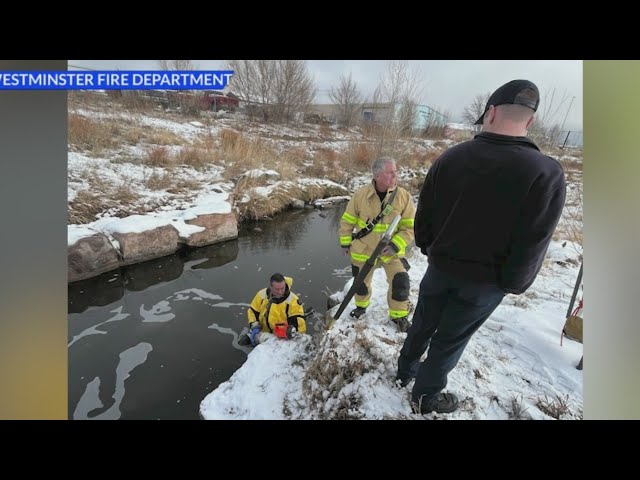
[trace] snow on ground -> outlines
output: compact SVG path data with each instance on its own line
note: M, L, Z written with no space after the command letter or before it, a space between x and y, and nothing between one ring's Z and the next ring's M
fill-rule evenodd
M398 331L388 318L386 303L386 279L382 268L374 271L372 304L362 319L352 320L347 313L355 307L353 300L331 330L325 333L320 346L316 348L309 334L287 342L273 337L251 351L246 362L232 377L203 399L200 410L204 419L272 419L353 418L373 419L394 418L507 419L511 417L549 419L550 405L566 404L569 409L559 417L565 419L582 418L582 372L574 368L582 354L582 345L566 338L560 347L560 337L579 266L578 255L572 245L553 241L544 268L529 291L521 296L509 295L471 340L457 367L450 373L448 389L460 397L460 408L452 414L415 415L411 413L409 401L412 383L404 390L394 385L398 354L407 335ZM410 273L412 285L411 302L416 303L419 284L427 266L427 260L414 247ZM318 363L337 362L335 371L351 377L341 385L338 374L328 386L306 372L317 371ZM342 296L352 284L350 279L343 288Z
M72 245L81 238L100 232L110 237L114 233L138 233L167 225L172 225L177 229L181 238L185 238L193 234L204 230L205 228L185 223L200 215L213 214L225 214L231 212L231 206L228 201L230 193L222 191L221 193L213 192L199 195L193 202L192 206L179 210L169 210L154 212L144 215L133 215L123 218L105 217L82 226L72 225L68 226L68 246ZM228 184L219 184L218 187L228 190L232 187Z
M201 125L194 125L186 119L180 121L167 118L159 118L148 114L132 113L122 110L110 112L106 112L101 110L91 110L79 108L69 112L88 118L104 120L113 120L124 123L128 122L143 127L149 127L154 130L165 130L173 133L187 140L193 140L200 136L206 131L217 136L218 130L214 125L209 127L199 122Z

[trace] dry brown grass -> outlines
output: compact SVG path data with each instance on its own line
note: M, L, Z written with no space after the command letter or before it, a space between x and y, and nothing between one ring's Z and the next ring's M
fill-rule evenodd
M112 95L112 100L126 110L136 113L148 113L156 110L158 105L156 101L143 97L140 91L129 90L131 91L122 91L120 95L115 94L116 91L111 91Z
M219 148L211 152L213 163L224 165L225 169L224 175L225 179L232 179L249 170L260 168L268 168L277 171L283 180L293 180L300 177L300 169L306 157L305 151L299 148L294 148L281 152L276 151L270 143L262 139L249 139L240 133L229 129L223 129L219 134Z
M342 183L346 181L349 174L342 164L345 158L337 154L334 150L321 149L315 152L311 165L307 166L302 169L302 173L306 176L314 178L321 178L328 179L337 183Z
M126 181L116 185L106 182L93 172L88 172L85 179L89 184L89 188L85 190L79 191L73 201L68 203L68 222L71 224L82 224L91 222L97 220L97 215L110 209L117 209L117 211L112 212L114 216L125 216L130 212L125 208L134 208L126 206L133 206L140 197Z
M147 127L140 126L136 120L131 118L101 119L96 120L71 113L69 117L69 145L76 148L89 152L94 155L99 155L106 149L121 147L123 144L136 145L143 143L159 145L181 145L187 143L180 136L168 130L157 128L151 129Z
M199 181L190 179L176 179L171 187L167 188L167 193L178 194L182 194L197 190L201 187L201 183Z
M433 139L442 139L447 138L446 131L447 133L447 127L444 125L430 124L425 127L426 128L422 131L421 135L426 138Z
M369 372L376 369L385 359L380 357L381 351L375 348L372 338L366 335L365 321L354 324L353 331L346 330L347 340L342 336L342 332L334 336L323 336L316 351L316 356L309 362L307 370L303 379L303 392L311 409L319 419L358 419L364 416L359 407L362 403L361 393L349 387ZM346 356L336 353L345 348L349 349L350 355ZM344 345L345 341L350 342L348 346Z
M258 196L253 197L249 202L238 204L239 216L239 221L252 220L257 220L272 216L279 212L288 208L295 198L292 194L293 188L286 188L283 187L274 189L272 193L267 198ZM251 191L244 190L244 192L251 194ZM236 195L235 198L243 198Z
M149 177L145 179L144 183L149 189L154 190L166 190L173 186L173 180L171 175L167 172L153 172Z
M242 136L239 132L233 130L227 129L222 129L219 133L220 144L220 148L225 151L232 151L235 147L237 143L241 140Z
M117 204L124 205L128 205L132 204L139 199L139 195L134 191L131 185L127 182L123 182L120 184L115 186L111 191L111 200Z
M193 147L187 147L182 149L176 154L175 163L188 166L199 170L205 168L212 163L212 155L205 150Z
M281 180L288 181L294 181L298 179L300 175L298 168L293 162L289 162L286 158L282 158L284 159L279 160L274 167L274 170L278 172L280 175Z
M208 152L211 152L215 150L218 150L220 141L218 135L214 135L210 129L204 133L198 136L194 142L193 140L192 146L196 148L200 148Z
M164 147L154 147L147 152L147 157L143 160L146 165L166 168L173 167L174 163L172 156L168 150Z
M304 187L289 183L276 186L268 197L258 196L252 193L252 188L258 185L260 181L255 179L242 179L236 187L236 192L233 198L242 199L245 193L252 197L247 203L240 203L236 205L239 211L239 221L251 221L263 219L266 217L270 217L290 207L294 200L298 199L306 203L322 198L333 196L343 195L347 192L342 188L327 186L305 185Z
M413 169L419 169L425 167L427 168L431 166L434 161L441 155L444 149L432 149L425 152L420 152L414 151L399 155L397 163L398 167L405 167Z
M99 194L93 193L87 190L83 190L78 192L76 196L72 202L69 202L68 211L68 224L84 224L92 222L97 218L96 216L104 210Z
M145 131L140 127L133 127L125 130L122 135L123 144L124 143L131 145L136 145L141 142L142 139L145 138Z
M360 419L364 416L358 409L362 401L360 395L354 392L347 395L341 393L342 388L367 372L365 359L353 357L339 361L335 352L329 349L316 356L310 363L303 381L303 391L308 399L311 410L315 412L318 419L337 419L341 420ZM330 411L325 410L326 402L330 398L334 401ZM349 365L344 367L344 361L348 361Z
M352 142L347 149L346 154L346 162L343 168L360 172L367 171L373 161L377 156L375 148L373 145L364 143Z
M178 135L171 131L166 129L157 128L157 127L152 130L147 127L133 126L131 128L127 128L123 133L123 138L125 142L131 145L135 145L139 143L145 143L163 146L170 145L183 145L187 142Z
M421 190L424 183L425 177L424 175L418 175L408 180L402 180L397 183L401 186L406 189L412 194L418 194Z
M583 187L581 182L575 182L573 189L567 189L567 198L565 207L562 213L561 219L552 238L557 241L565 239L583 246Z
M113 130L113 125L104 125L103 122L98 122L86 117L71 113L68 119L68 140L69 144L97 155L101 153L104 149L114 148L117 144L114 137L118 132Z
M249 170L262 167L264 165L274 165L279 157L276 153L265 141L259 139L257 140L246 139L242 134L231 130L224 129L219 133L220 143L220 147L216 153L217 158L226 165L225 176L228 180Z
M306 150L300 147L297 147L284 151L281 158L287 162L297 167L302 166L304 162L308 159L308 155Z
M129 154L121 154L117 156L110 159L110 163L119 164L126 163L130 163L136 165L140 165L144 163L145 157L136 156Z

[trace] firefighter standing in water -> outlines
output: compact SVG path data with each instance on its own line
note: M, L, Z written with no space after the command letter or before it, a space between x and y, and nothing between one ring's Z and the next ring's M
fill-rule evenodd
M292 277L285 277L279 273L274 273L270 279L270 286L259 291L255 295L247 312L250 332L239 340L239 344L244 346L249 345L256 346L259 342L259 333L264 332L284 338L290 338L296 333L306 333L305 313L299 298L290 290L293 282Z

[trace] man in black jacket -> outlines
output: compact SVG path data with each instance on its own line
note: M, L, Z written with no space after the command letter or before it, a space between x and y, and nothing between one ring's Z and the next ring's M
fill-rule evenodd
M497 307L507 293L519 295L526 291L535 280L560 217L565 199L565 181L563 169L557 161L541 153L538 148L526 135L539 104L539 93L535 84L526 80L514 80L500 87L489 98L483 114L475 124L483 124L482 131L471 140L450 148L439 157L429 170L420 194L415 221L415 243L429 259L429 266L420 286L418 304L398 361L397 381L404 387L415 377L412 393L412 408L419 413L438 412L448 413L457 409L458 401L454 394L442 392L447 383L447 376L457 363L471 337ZM419 360L429 346L428 356L422 364Z

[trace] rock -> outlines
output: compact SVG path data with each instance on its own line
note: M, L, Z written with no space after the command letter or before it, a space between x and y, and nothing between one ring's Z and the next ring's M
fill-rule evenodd
M178 247L178 231L171 225L166 225L152 230L136 233L113 233L113 237L120 243L120 250L123 257L123 265L128 265L160 257L174 253Z
M68 281L72 282L92 277L119 267L120 266L118 253L109 240L107 236L101 233L95 233L97 234L82 238L72 245L68 247Z
M234 213L227 214L214 214L200 215L195 219L187 221L186 224L201 226L206 230L190 235L186 240L187 245L197 247L221 242L238 238L238 228L236 218Z

